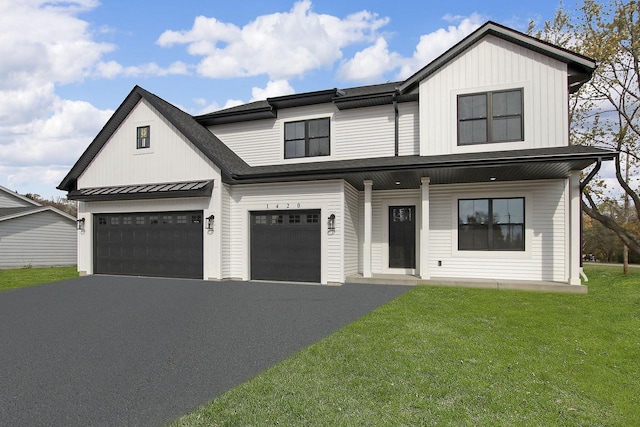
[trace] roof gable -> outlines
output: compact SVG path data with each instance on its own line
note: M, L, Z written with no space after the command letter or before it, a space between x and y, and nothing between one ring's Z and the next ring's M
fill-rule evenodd
M493 22L489 21L403 82L399 87L401 93L411 92L423 80L439 70L444 66L488 35L492 35L568 64L569 73L568 84L571 93L577 91L582 84L589 80L596 66L596 62L587 57L530 36Z
M25 196L21 195L2 186L0 186L0 208L15 208L26 207L41 206L41 204L34 201Z
M51 212L58 215L71 222L75 223L76 219L67 213L60 210L51 206L46 206L39 205L35 206L27 207L5 208L0 208L0 222L22 217L30 215L39 214L43 212Z
M248 167L246 163L214 135L199 123L190 115L162 99L136 85L78 160L57 188L61 190L71 191L77 188L77 180L88 167L113 134L120 126L138 104L141 99L145 99L198 149L220 169L223 176L227 177Z

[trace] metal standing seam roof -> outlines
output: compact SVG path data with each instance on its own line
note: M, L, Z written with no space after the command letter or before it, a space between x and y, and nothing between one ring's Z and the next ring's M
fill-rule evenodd
M74 200L121 200L147 198L167 198L190 197L201 197L210 196L213 188L213 180L201 180L194 181L154 184L126 185L120 186L84 188L70 191L68 198Z

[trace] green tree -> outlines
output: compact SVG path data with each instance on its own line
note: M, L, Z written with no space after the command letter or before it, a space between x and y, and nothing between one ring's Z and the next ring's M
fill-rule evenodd
M616 234L629 249L640 256L640 236L638 222L640 215L640 195L637 187L632 184L634 176L639 175L640 155L640 9L638 1L623 2L618 0L611 0L606 4L591 0L585 0L575 12L567 12L562 4L551 22L547 20L539 30L534 22L530 22L528 34L572 50L596 60L598 66L591 80L570 98L569 114L572 143L595 146L617 150L620 154L620 159L615 166L616 188L607 188L602 179L596 179L585 188L582 205L585 213ZM616 216L605 210L607 194L612 192L621 196L623 210L622 215Z

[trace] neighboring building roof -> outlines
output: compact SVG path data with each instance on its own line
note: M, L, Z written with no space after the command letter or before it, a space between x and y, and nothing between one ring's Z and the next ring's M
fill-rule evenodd
M596 62L592 59L501 25L494 22L489 21L420 70L400 85L399 90L403 93L413 90L419 82L435 72L487 35L492 35L511 42L568 64L569 78L568 84L570 93L577 91L581 85L588 81L596 67Z
M42 206L41 204L29 198L2 186L0 186L0 191L5 193L23 202L27 202L29 205L38 206Z
M76 218L66 213L51 206L46 206L39 205L35 206L18 208L0 208L0 222L9 220L30 215L37 214L43 212L52 212L61 216L70 221L75 222Z
M127 200L151 198L203 197L210 196L213 188L213 180L180 182L146 185L132 185L105 187L87 188L76 190L69 192L69 199L85 201L90 200L94 201L99 200Z

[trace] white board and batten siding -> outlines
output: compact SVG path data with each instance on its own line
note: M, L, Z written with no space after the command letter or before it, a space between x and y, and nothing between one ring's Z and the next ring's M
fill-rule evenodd
M563 179L522 183L512 183L489 185L435 185L430 188L430 201L429 268L432 279L445 278L509 279L567 282L567 236L566 223L567 207L566 183ZM525 197L525 251L457 251L457 208L458 199L492 197Z
M332 104L315 105L278 110L278 118L210 126L209 130L251 166L342 160L378 157L390 157L395 155L395 129L393 104L387 105L343 110L339 110ZM330 156L290 159L284 159L284 123L293 121L314 119L327 117L331 119L330 128ZM399 155L417 155L419 150L418 102L399 104Z
M230 226L229 240L225 241L222 258L230 261L229 277L250 280L250 213L258 211L307 210L320 210L321 240L321 282L324 284L333 282L340 283L344 281L344 266L343 262L344 234L339 231L345 228L343 184L341 180L330 181L272 184L240 185L231 187ZM333 213L336 217L335 225L337 232L333 234L327 232L327 218Z
M568 108L567 69L566 64L494 36L489 35L419 84L421 121L420 136L421 145L420 154L424 156L432 155L537 148L568 145ZM457 95L518 88L523 88L524 124L524 141L457 146Z
M141 100L112 136L78 180L78 188L85 188L111 186L190 181L212 179L216 176L215 166L186 138L145 100ZM150 148L136 149L137 136L136 129L141 126L150 126Z
M76 265L77 248L76 243L76 222L50 211L42 211L37 213L26 215L0 222L0 268L5 268L31 266Z

